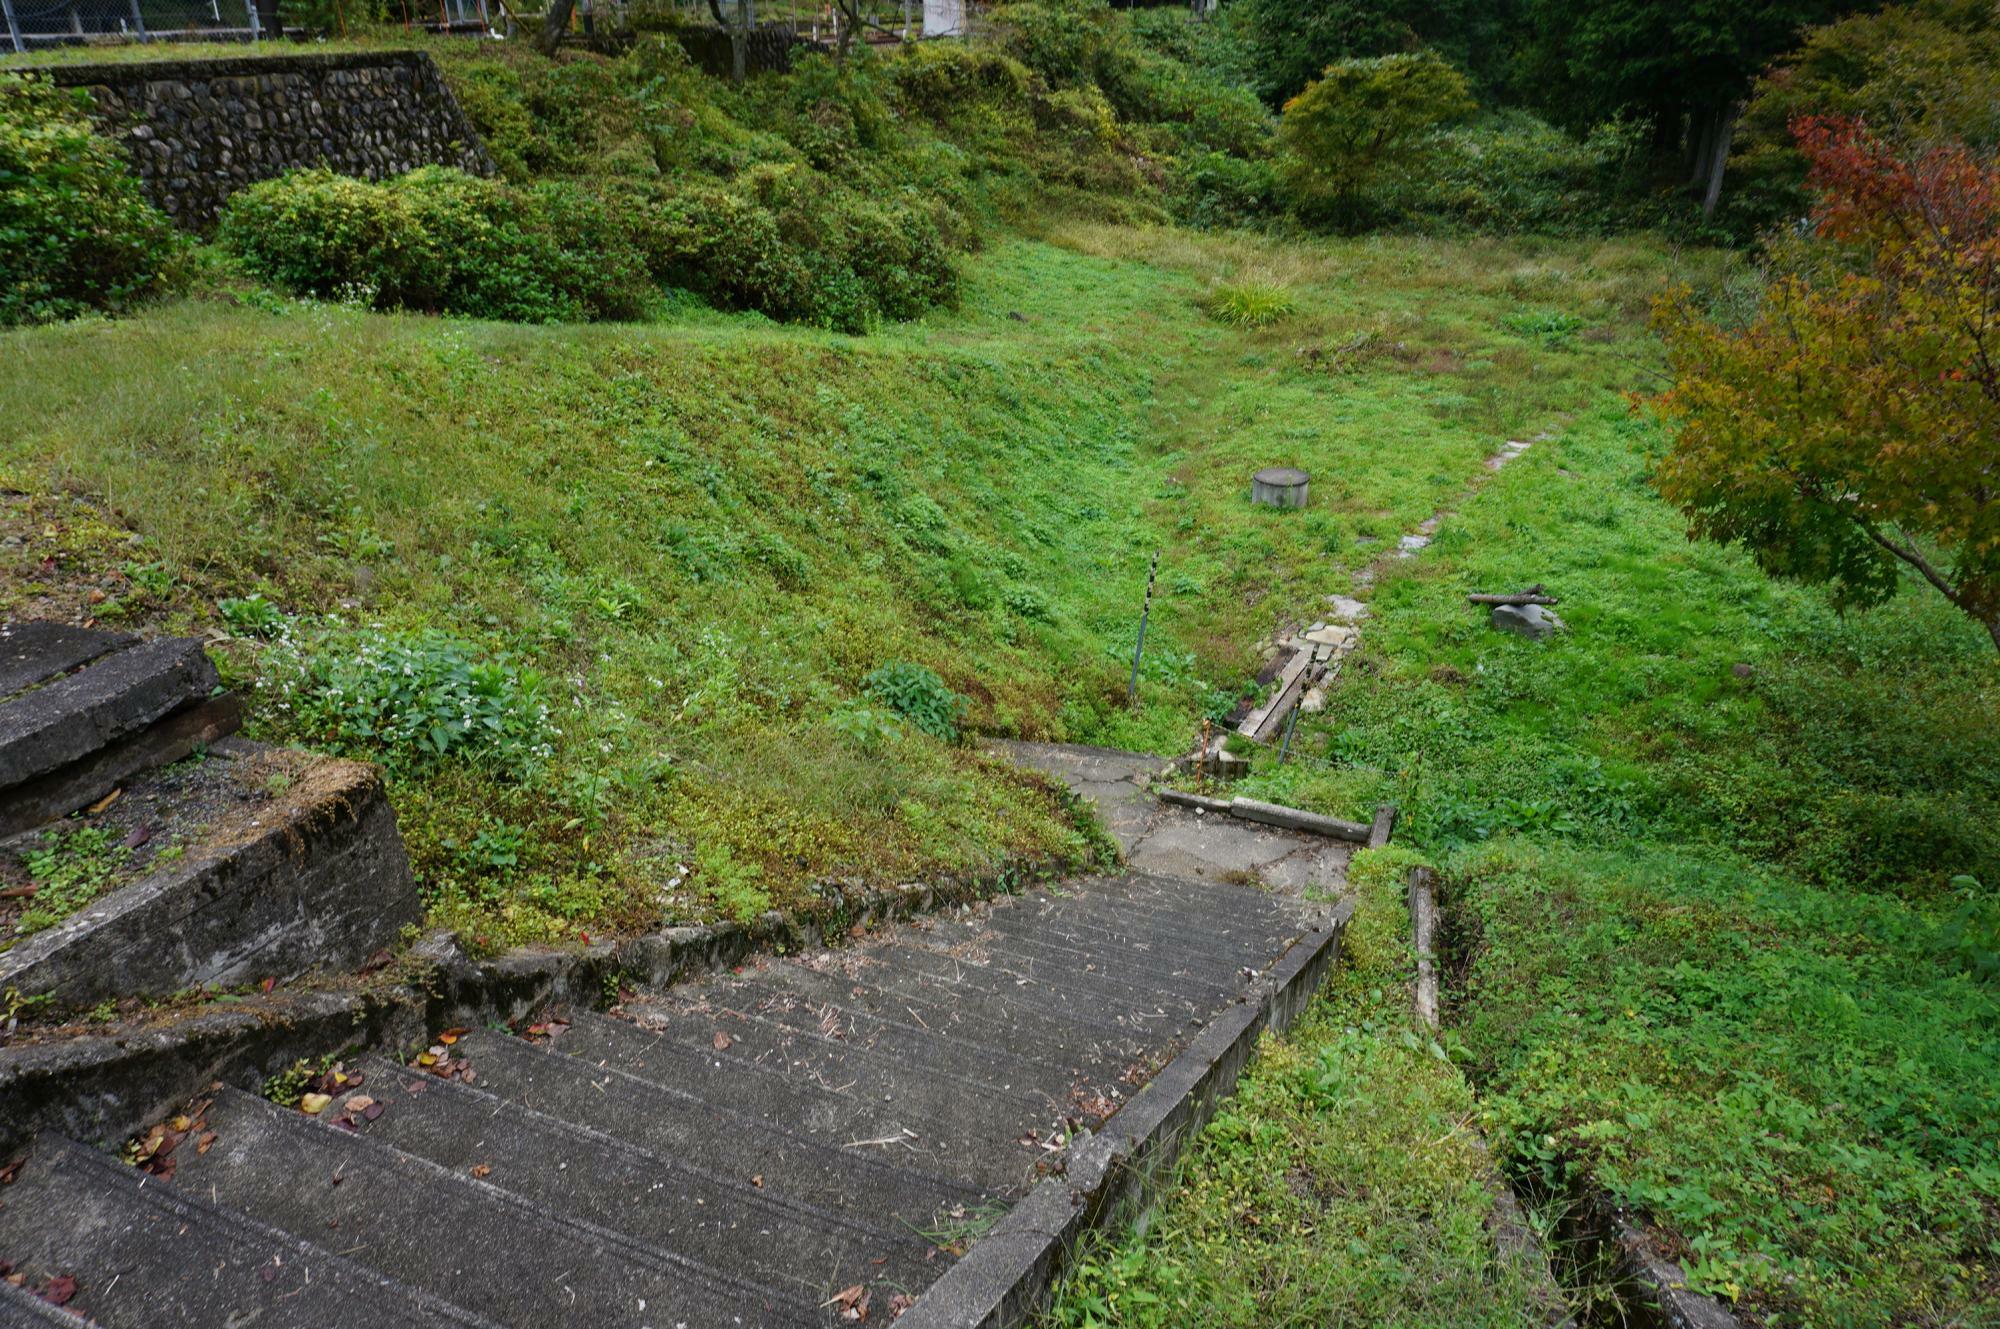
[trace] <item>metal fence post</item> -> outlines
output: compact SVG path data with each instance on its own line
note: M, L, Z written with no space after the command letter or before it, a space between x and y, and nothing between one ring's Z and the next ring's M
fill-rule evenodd
M1128 689L1128 706L1135 704L1141 661L1160 554L1156 551L1151 560Z
M252 43L261 39L261 25L254 0L244 0L249 22Z
M12 0L0 0L0 9L3 9L9 36L13 49L17 53L25 52L25 48L14 10Z
M133 24L139 40L143 42L148 40L148 35L141 10L139 0L130 0L130 6Z

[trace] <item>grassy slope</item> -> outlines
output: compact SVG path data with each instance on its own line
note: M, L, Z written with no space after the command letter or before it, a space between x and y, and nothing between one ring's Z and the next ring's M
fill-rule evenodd
M1318 1325L1491 1329L1552 1322L1553 1288L1526 1258L1498 1256L1489 1223L1493 1204L1490 1154L1475 1132L1473 1092L1436 1043L1412 1028L1409 1000L1410 944L1402 881L1417 855L1393 848L1358 856L1352 872L1358 909L1343 943L1343 962L1301 1021L1281 1039L1266 1038L1236 1094L1201 1133L1179 1166L1170 1198L1144 1232L1129 1231L1087 1241L1044 1322L1062 1329L1161 1329L1192 1324L1231 1326Z
M1082 848L1055 800L1011 773L912 733L876 738L841 725L867 672L888 659L925 662L973 699L976 729L1180 750L1203 709L1224 706L1257 663L1251 646L1285 615L1310 615L1361 528L1399 524L1451 491L1504 430L1534 424L1614 366L1664 262L1640 243L1559 247L1364 242L1292 249L1158 232L1082 229L1057 244L1012 240L972 262L962 311L860 340L703 313L656 325L541 329L361 314L335 307L182 302L131 320L9 333L1 377L0 466L39 506L20 521L28 560L66 548L63 576L111 595L95 612L205 629L218 597L265 591L310 642L326 616L405 629L440 627L551 675L562 735L546 768L527 786L454 764L406 771L395 796L438 916L497 942L799 902L813 877L989 869L1016 855ZM1216 327L1195 306L1204 283L1247 266L1278 266L1297 286L1302 311L1286 325L1247 335ZM1567 359L1559 377L1501 319L1564 288L1606 320L1613 340ZM1275 460L1303 464L1320 476L1320 505L1305 515L1248 509L1247 472ZM1125 666L1147 557L1165 551L1139 710L1121 706ZM1328 373L1295 350L1379 325L1395 335L1349 373ZM48 494L61 484L109 502L147 541L135 555L116 525L64 517ZM239 678L270 672L260 647L229 648ZM273 696L256 709L262 733L292 735ZM159 564L148 592L120 575L125 563Z
M1392 570L1376 592L1365 649L1300 741L1313 760L1255 776L1260 793L1356 813L1386 795L1407 809L1399 835L1442 857L1456 897L1464 980L1453 1045L1481 1087L1493 1132L1526 1180L1558 1189L1585 1179L1640 1207L1677 1239L1697 1278L1771 1324L1981 1323L1993 1305L2000 1234L2000 1055L1993 910L1972 880L2000 877L2000 694L1988 646L1952 611L1916 590L1884 611L1839 621L1816 595L1772 583L1732 552L1690 544L1644 482L1645 425L1607 399L1511 467L1467 504L1424 557ZM1463 593L1546 581L1573 631L1541 647L1488 631Z

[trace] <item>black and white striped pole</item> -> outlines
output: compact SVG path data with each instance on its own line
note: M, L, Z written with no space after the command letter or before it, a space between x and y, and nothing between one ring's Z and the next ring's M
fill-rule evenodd
M1139 675L1140 663L1144 645L1160 554L1156 550L1151 560L1130 678L1128 685L1128 707L1136 704L1136 692Z

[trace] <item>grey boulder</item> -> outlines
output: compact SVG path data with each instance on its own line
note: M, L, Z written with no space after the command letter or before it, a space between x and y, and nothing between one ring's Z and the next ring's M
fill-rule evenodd
M1531 640L1542 640L1556 632L1565 629L1566 625L1560 617L1539 605L1495 605L1491 611L1490 623L1493 628L1523 636Z

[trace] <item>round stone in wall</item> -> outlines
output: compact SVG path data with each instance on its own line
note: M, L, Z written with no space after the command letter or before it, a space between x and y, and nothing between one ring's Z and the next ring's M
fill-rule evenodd
M1301 469L1290 467L1270 467L1258 471L1253 478L1251 495L1253 503L1278 507L1303 507L1307 505L1309 481L1308 473Z

